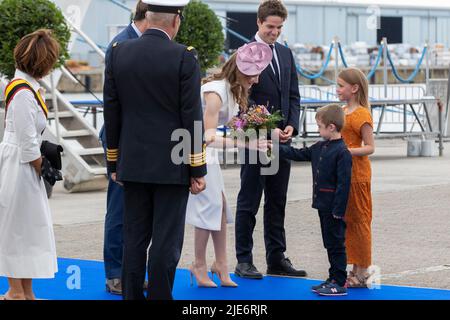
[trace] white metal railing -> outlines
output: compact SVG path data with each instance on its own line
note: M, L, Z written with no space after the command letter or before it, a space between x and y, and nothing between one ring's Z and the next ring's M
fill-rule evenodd
M426 95L426 88L425 84L390 84L387 88L387 97L384 96L384 91L385 89L384 85L369 85L369 97L372 99L399 99L403 100L408 99L419 99ZM299 86L300 96L305 99L314 99L328 101L338 100L337 98L335 85L327 86L307 85Z
M387 87L387 99L384 98L385 93L385 89L384 85L369 85L369 95L372 100L414 100L421 99L426 96L426 91L425 84L392 84ZM332 102L333 101L338 102L335 85L329 86L309 86L299 86L300 95L303 101L315 100ZM384 110L383 121L383 125L387 131L395 131L397 126L404 123L403 107L393 105ZM417 117L412 114L408 111L407 118L407 126L411 132L420 130L416 123L418 118L423 120L426 116L422 104L417 111ZM310 110L305 115L306 125L311 128L315 126L315 113ZM374 107L373 112L374 120L379 119L381 115L382 110Z

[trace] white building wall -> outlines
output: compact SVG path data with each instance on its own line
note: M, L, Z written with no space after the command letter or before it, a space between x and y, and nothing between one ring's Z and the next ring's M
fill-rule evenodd
M346 21L346 7L325 7L324 14L322 17L322 21L324 28L323 43L328 45L332 42L335 36L339 36L344 43L346 40L346 23L341 22Z
M356 41L361 41L365 42L370 45L373 46L377 44L377 30L375 29L371 29L367 27L367 22L370 16L368 15L359 15L358 18L358 40Z
M418 45L423 43L422 38L422 21L421 17L418 17L412 16L410 17L404 17L403 20L403 39L405 43L408 43L412 45Z
M297 28L294 32L296 33L295 38L297 42L301 43L314 44L319 42L317 41L323 42L323 34L324 32L322 20L323 12L323 8L310 6L303 7L297 7ZM316 27L311 28L312 24ZM291 37L290 35L287 36Z
M338 36L342 43L351 43L357 41L363 41L371 45L376 45L377 30L368 28L367 22L371 14L369 6L347 5L338 5L331 3L314 5L310 1L306 4L295 4L290 0L287 6L289 10L289 16L284 33L290 43L294 38L296 42L320 45L330 43L334 36ZM439 42L450 46L450 19L450 9L433 9L429 10L418 9L413 6L409 8L380 7L382 16L403 17L403 42L418 46L424 44L427 39L430 43ZM258 4L254 1L231 3L220 0L205 0L213 9L220 8L226 10L230 7L239 12L244 4L248 4L251 10L256 10ZM295 23L291 23L295 15Z
M449 44L450 42L450 18L443 17L439 17L437 21L437 41L441 43L445 43Z
M126 25L130 23L131 15L125 10L113 4L107 0L93 0L90 5L87 11L84 22L82 25L82 29L96 44L102 48L106 48L110 42L108 31L109 25ZM100 57L98 56L90 46L80 41L82 37L78 37L80 40L76 41L72 53L72 58L89 61L91 65L97 66L102 64ZM132 4L135 1L128 1Z
M338 36L343 44L347 44L357 41L364 41L371 45L376 45L377 30L369 29L366 25L370 15L367 6L348 5L328 3L315 5L311 2L301 5L292 1L286 1L289 14L281 39L286 38L289 43L304 43L318 45L329 45L334 36ZM450 48L450 10L442 9L420 9L412 8L381 8L381 16L403 16L403 42L418 46L422 46L428 39L431 44L438 42ZM84 32L90 36L96 43L102 46L107 46L109 42L108 25L127 25L131 19L128 12L113 4L108 0L93 0L87 13L85 21L82 27ZM227 11L244 12L256 12L260 1L245 0L237 2L222 0L204 0L219 16L226 16ZM97 59L88 46L78 41L73 51L73 58L88 60L95 65ZM120 1L130 8L134 8L137 0ZM226 25L225 19L221 19L223 25Z
M345 36L342 40L343 43L353 43L359 40L360 39L359 34L359 29L358 27L359 19L357 15L347 13L346 20L347 21L345 25L346 27Z
M293 43L298 42L297 37L298 24L297 17L297 7L288 5L287 7L288 13L288 18L284 25L282 34L280 40L284 41L285 40L289 43Z

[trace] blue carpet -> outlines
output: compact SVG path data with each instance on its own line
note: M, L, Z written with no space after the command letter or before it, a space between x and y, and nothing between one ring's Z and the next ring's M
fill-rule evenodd
M378 289L349 289L349 294L344 297L336 297L330 298L318 296L310 291L310 287L321 282L317 280L276 277L266 277L262 280L251 280L239 278L232 275L232 279L239 284L239 288L217 288L211 289L191 287L189 272L184 269L177 269L174 291L174 298L178 300L330 300L450 300L450 290L444 290L383 285ZM54 300L118 300L122 297L108 294L104 289L104 271L102 262L60 258L58 261L59 271L54 279L43 279L34 281L35 294L38 298ZM7 291L7 282L6 278L0 278L0 295Z

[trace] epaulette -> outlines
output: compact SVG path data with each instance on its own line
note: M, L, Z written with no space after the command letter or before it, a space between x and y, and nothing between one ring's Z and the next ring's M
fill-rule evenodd
M193 46L189 46L185 49L189 52L193 52L195 59L198 60L198 56L197 52L196 52L194 47Z

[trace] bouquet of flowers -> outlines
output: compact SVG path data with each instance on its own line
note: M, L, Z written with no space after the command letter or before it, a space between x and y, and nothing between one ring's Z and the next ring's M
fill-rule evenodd
M260 136L260 133L267 134L273 129L277 128L278 124L284 118L279 110L271 114L265 106L261 105L253 105L245 112L241 112L239 115L234 117L229 121L228 125L231 129L232 136L237 137L244 136L248 137L252 135L245 134L251 131L255 134L254 137L257 138ZM268 156L271 157L270 150L268 150Z
M283 118L279 110L272 114L268 111L266 107L262 105L255 105L250 107L246 112L242 112L237 116L233 117L228 124L228 125L232 130L233 133L245 132L252 129L258 132L261 130L269 131L276 128L278 124Z

